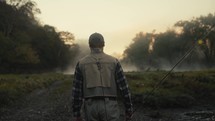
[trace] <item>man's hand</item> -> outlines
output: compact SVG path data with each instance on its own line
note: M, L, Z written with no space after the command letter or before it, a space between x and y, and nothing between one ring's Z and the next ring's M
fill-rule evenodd
M126 113L125 117L126 115L126 121L130 121L133 115L133 112L128 112L130 113Z
M75 121L85 121L81 119L83 118L79 117L75 117L74 120Z

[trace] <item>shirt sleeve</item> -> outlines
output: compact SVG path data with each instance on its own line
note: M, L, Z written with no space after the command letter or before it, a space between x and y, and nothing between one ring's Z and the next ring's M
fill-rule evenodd
M122 68L119 62L117 62L116 69L116 78L117 86L119 90L121 95L122 95L125 107L127 113L129 113L133 112L133 108L132 104L130 91L128 85L127 80L125 76Z
M73 86L72 100L73 116L76 117L80 117L81 115L81 113L80 113L83 102L83 76L79 67L79 62L76 66L74 75Z

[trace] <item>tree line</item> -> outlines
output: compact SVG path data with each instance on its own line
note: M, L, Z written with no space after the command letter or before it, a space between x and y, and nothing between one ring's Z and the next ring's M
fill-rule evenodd
M190 48L196 44L196 46L194 50L178 68L184 69L193 68L215 68L215 27L214 29L215 21L215 14L209 14L207 15L198 17L188 21L184 21L182 20L175 23L173 27L165 32L161 33L155 33L155 31L149 33L139 32L135 37L130 45L125 49L123 61L127 63L131 63L137 66L140 70L155 69L168 69L174 65Z
M41 13L35 2L30 0L0 0L0 72L36 72L51 71L57 68L60 69L65 69L69 64L74 62L80 52L80 45L74 43L75 38L72 33L64 31L57 31L55 27L50 25L42 25L36 16ZM124 57L122 61L126 63L130 63L136 65L139 69L144 70L153 68L154 69L163 69L171 67L187 52L187 50L195 44L198 44L190 55L180 66L181 68L188 67L194 67L192 68L201 67L210 68L215 66L215 30L211 31L204 40L200 40L209 30L213 26L215 25L215 14L209 14L206 16L201 16L188 21L179 21L175 23L174 27L162 33L155 33L155 31L147 33L141 32L137 33L132 42L124 51Z
M40 14L40 10L37 6L35 2L30 0L8 0L4 1L0 1L0 72L24 72L39 71L37 72L44 71L49 71L57 68L62 69L66 68L69 63L73 60L77 54L78 50L78 45L74 43L74 37L72 33L63 31L57 32L54 26L48 25L42 25L36 15Z

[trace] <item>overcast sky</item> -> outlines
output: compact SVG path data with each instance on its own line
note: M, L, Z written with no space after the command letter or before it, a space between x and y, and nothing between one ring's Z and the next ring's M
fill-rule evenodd
M156 32L163 32L172 27L177 21L182 20L190 20L194 17L198 17L201 15L205 16L210 13L215 14L215 0L35 0L42 13L38 16L42 23L51 25L55 27L60 31L68 31L74 34L77 42L85 40L86 44L90 34L97 32L103 34L106 43L105 50L108 54L114 54L112 53L122 54L124 49L130 44L132 40L138 32L152 32L155 28Z

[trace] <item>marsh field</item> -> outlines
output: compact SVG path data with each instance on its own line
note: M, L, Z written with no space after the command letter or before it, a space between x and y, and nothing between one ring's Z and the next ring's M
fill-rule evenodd
M134 106L135 112L132 120L135 121L203 121L215 121L215 70L204 70L202 71L197 71L175 72L171 73L162 83L158 84L163 77L168 72L164 71L132 72L125 73L132 93L132 99ZM54 73L45 73L41 74L0 74L0 121L72 121L72 107L71 109L72 101L71 97L72 91L72 85L73 75ZM123 118L123 111L122 116Z

